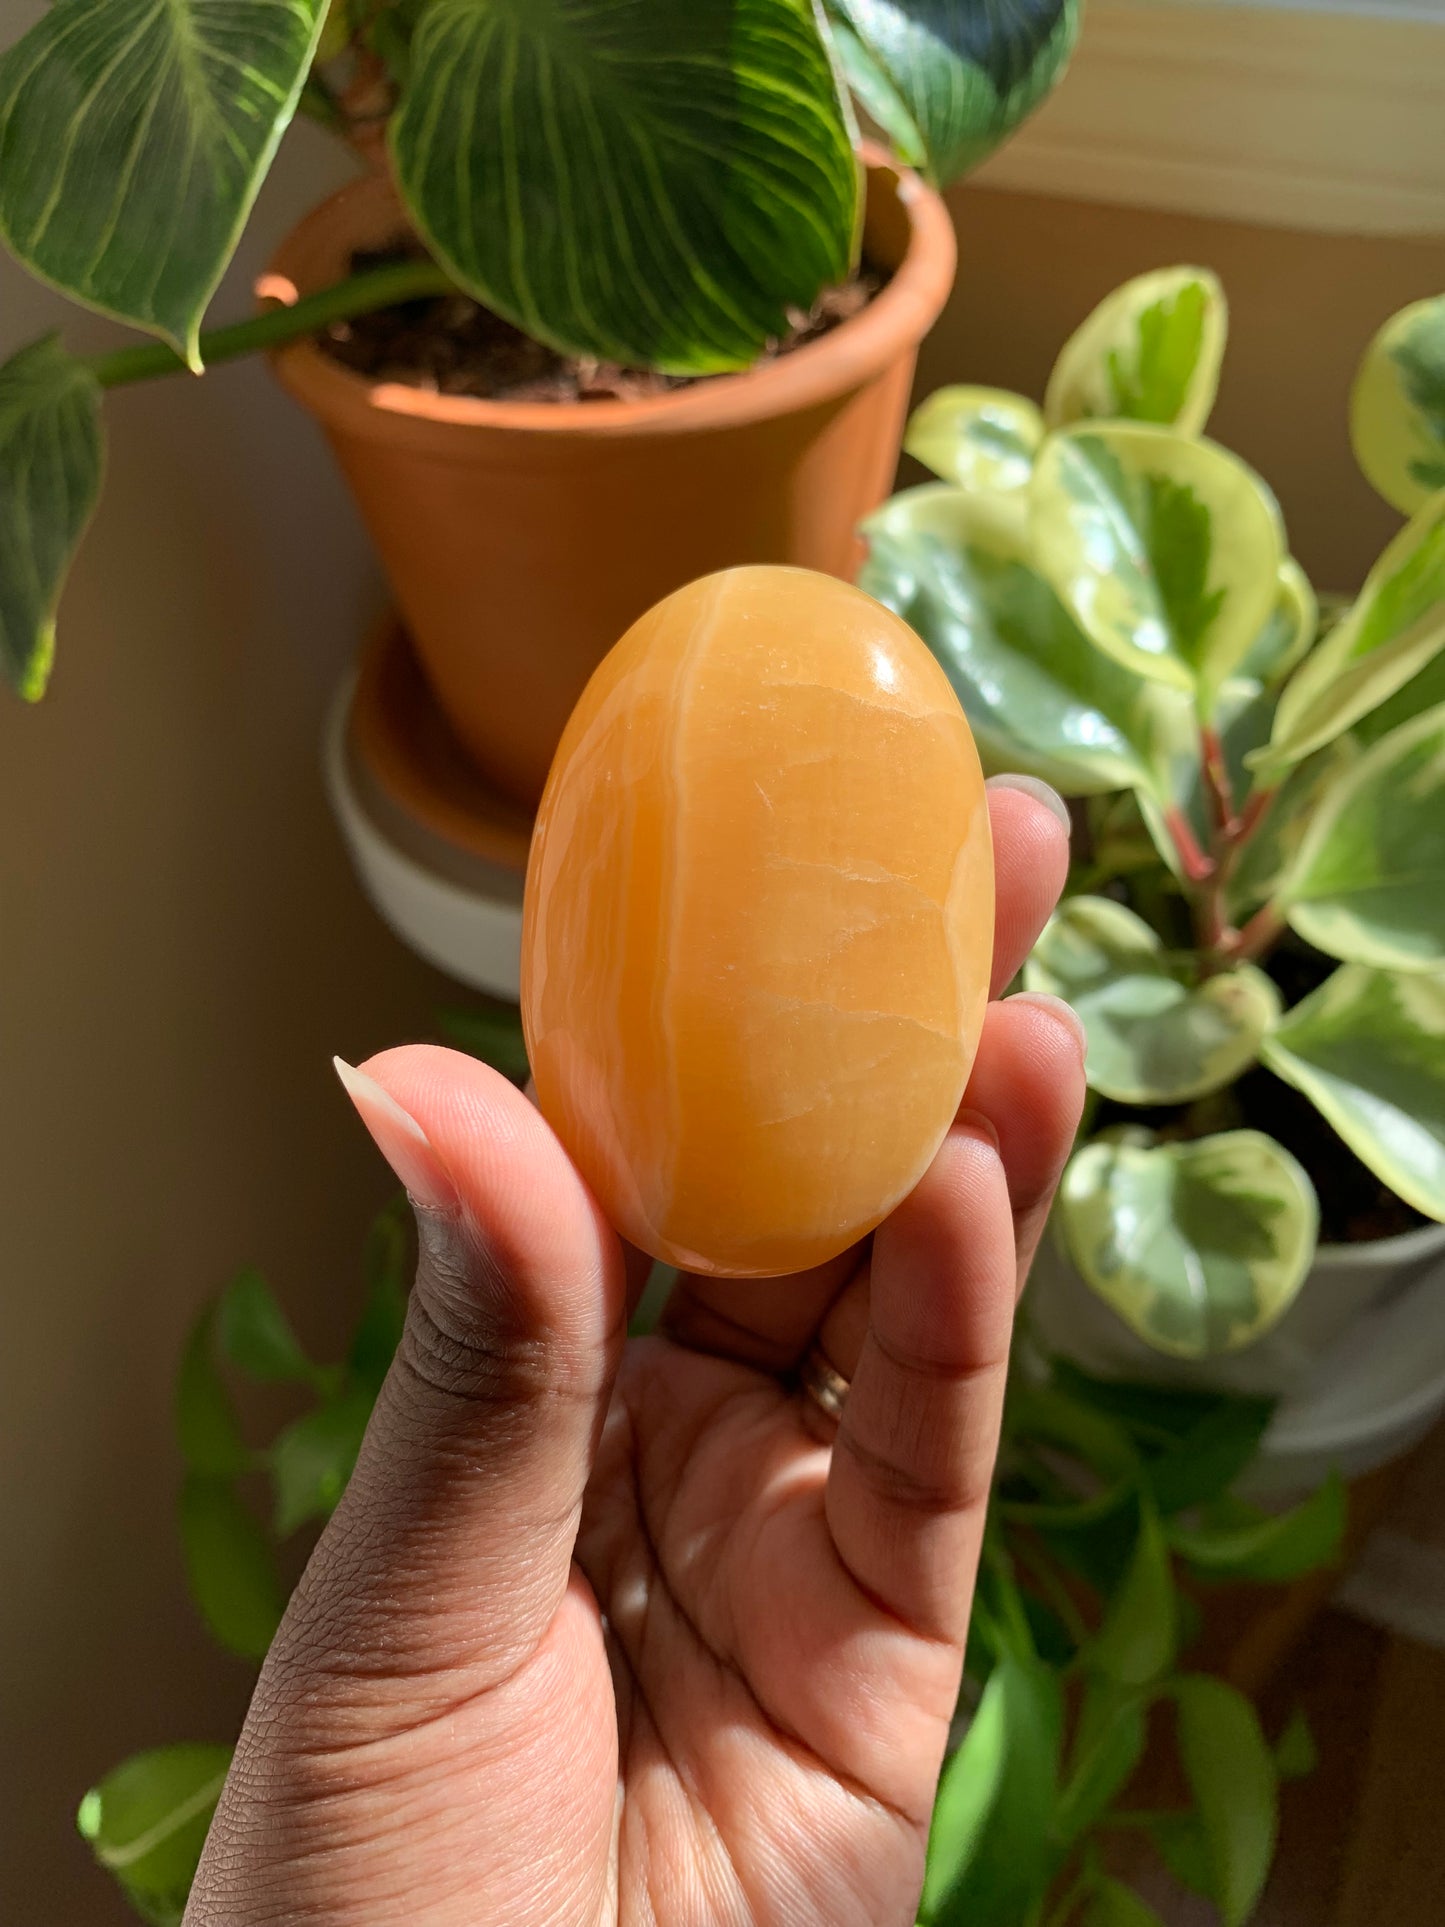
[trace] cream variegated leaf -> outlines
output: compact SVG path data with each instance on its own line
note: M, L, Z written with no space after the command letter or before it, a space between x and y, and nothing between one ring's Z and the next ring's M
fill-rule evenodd
M1280 999L1270 979L1253 966L1243 966L1191 984L1186 960L1171 959L1154 930L1126 906L1098 896L1074 896L1065 900L1046 927L1025 967L1026 987L1065 998L1083 1021L1087 1037L1087 1076L1090 1087L1121 1103L1149 1105L1183 1102L1231 1084L1257 1057L1262 1040L1280 1013Z
M1182 433L1197 434L1203 430L1214 402L1227 332L1227 306L1222 285L1210 270L1185 266L1147 272L1115 289L1085 320L1058 355L1047 389L1044 415L1051 429L1090 419L1130 419L1177 427Z
M1243 1129L1185 1142L1152 1144L1097 1139L1075 1154L1064 1175L1057 1208L1066 1250L1085 1281L1145 1342L1167 1355L1201 1360L1239 1350L1263 1336L1286 1312L1307 1275L1316 1243L1319 1206L1308 1177L1293 1157L1270 1137Z
M1371 344L1360 366L1351 398L1351 433L1357 460L1375 489L1403 513L1410 514L1445 485L1445 294L1414 303L1388 321Z
M1395 1192L1427 1216L1445 1220L1445 972L1404 973L1343 964L1321 987L1293 1008L1261 1046L1268 1067L1308 1096L1364 1164Z
M934 392L914 411L907 426L904 449L946 482L983 492L1020 490L1027 485L1044 431L1039 409L1025 398L1001 389L952 385Z

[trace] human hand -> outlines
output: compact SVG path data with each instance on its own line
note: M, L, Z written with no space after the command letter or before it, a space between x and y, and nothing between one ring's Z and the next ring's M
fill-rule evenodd
M927 1175L868 1242L816 1271L777 1281L679 1280L657 1336L624 1340L647 1262L624 1252L548 1126L520 1093L473 1059L425 1046L384 1052L351 1087L360 1112L417 1205L421 1257L404 1336L347 1491L318 1545L266 1660L185 1915L192 1927L416 1922L426 1927L756 1924L885 1927L914 1920L936 1780L955 1703L1000 1418L1013 1309L1076 1127L1084 1089L1078 1024L1052 999L1016 997L991 1005L963 1109ZM990 789L999 883L993 993L1009 983L1056 900L1067 866L1067 833L1049 809L1018 788ZM798 1386L797 1369L815 1346L851 1387L837 1423Z

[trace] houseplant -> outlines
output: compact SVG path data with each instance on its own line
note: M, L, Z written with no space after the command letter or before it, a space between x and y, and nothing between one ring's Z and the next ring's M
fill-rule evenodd
M1024 398L975 389L944 389L914 415L906 445L947 480L902 492L871 520L864 586L907 617L932 646L960 692L987 761L1040 774L1077 799L1076 872L1025 973L1028 985L1068 996L1087 1028L1090 1111L1055 1207L1064 1282L1045 1265L1035 1313L1044 1332L1099 1368L1292 1393L1369 1304L1444 1253L1445 1167L1445 489L1445 299L1419 304L1386 326L1364 360L1352 425L1367 474L1409 517L1353 600L1321 608L1288 549L1275 497L1246 465L1203 436L1226 334L1224 295L1211 274L1182 267L1144 276L1110 295L1062 350L1041 412ZM1066 1287L1079 1318L1054 1316Z
M1156 1917L1109 1866L1117 1843L1147 1839L1177 1877L1213 1899L1227 1924L1247 1918L1274 1853L1277 1778L1309 1767L1309 1734L1295 1718L1270 1746L1251 1703L1224 1679L1186 1662L1199 1630L1189 1591L1225 1578L1275 1585L1334 1557L1343 1518L1341 1488L1332 1481L1284 1518L1264 1518L1226 1496L1269 1415L1268 1400L1123 1394L1064 1366L1044 1382L1017 1383L1010 1398L953 1753L940 1782L922 1916L932 1927L1004 1927L1086 1921L1144 1927ZM229 1653L258 1664L280 1620L299 1540L334 1508L353 1466L362 1432L402 1326L410 1245L404 1200L379 1218L368 1239L362 1312L345 1360L317 1365L302 1349L277 1299L256 1271L246 1270L198 1317L177 1379L176 1425L184 1469L178 1510L188 1581L206 1626ZM79 1828L142 1917L162 1927L177 1924L231 1753L228 1744L191 1742L149 1749L114 1768L80 1803ZM1189 1804L1142 1807L1129 1792L1150 1737L1179 1748ZM519 1077L527 1073L514 1014L478 1011L448 1028ZM263 1445L250 1443L233 1388L248 1381L292 1390L297 1414ZM639 1322L668 1283L662 1275L650 1290Z
M853 521L887 489L916 343L948 293L952 240L937 201L875 167L864 242L896 283L836 334L739 382L586 404L495 403L372 377L291 342L403 303L429 303L428 327L471 326L481 302L508 340L682 379L746 369L856 263L862 212L849 86L907 161L940 181L972 164L1009 131L1057 78L1076 34L1078 0L1039 0L1005 11L984 0L545 0L293 0L146 7L133 0L61 0L0 61L0 234L25 266L79 301L160 336L160 343L77 360L53 336L19 351L0 371L0 655L21 693L39 696L50 672L58 591L100 487L102 393L107 387L270 347L282 378L321 417L357 492L434 687L468 746L522 799L534 798L563 718L595 658L643 607L687 577L731 561L786 559L847 570ZM283 305L206 334L201 320L287 123L298 106L331 123L381 170L313 215L284 246L264 290Z

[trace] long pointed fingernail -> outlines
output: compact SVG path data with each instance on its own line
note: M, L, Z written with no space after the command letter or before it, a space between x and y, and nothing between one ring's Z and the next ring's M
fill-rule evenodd
M1054 815L1067 832L1071 832L1072 824L1067 804L1057 791L1041 779L1021 773L1002 773L989 778L985 787L990 790L1009 789L1016 790L1039 802Z
M425 1210L444 1212L456 1209L458 1194L431 1142L418 1122L373 1078L336 1056L333 1060L336 1073L367 1130L415 1206Z

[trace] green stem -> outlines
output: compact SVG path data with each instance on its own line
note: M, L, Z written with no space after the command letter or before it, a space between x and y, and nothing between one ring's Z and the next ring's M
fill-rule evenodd
M203 333L200 338L201 359L207 366L276 346L316 332L334 322L402 302L436 296L453 290L455 285L436 263L422 257L374 268L284 306L279 304L245 321ZM99 384L107 388L184 372L187 363L166 343L142 343L90 358L85 364Z

